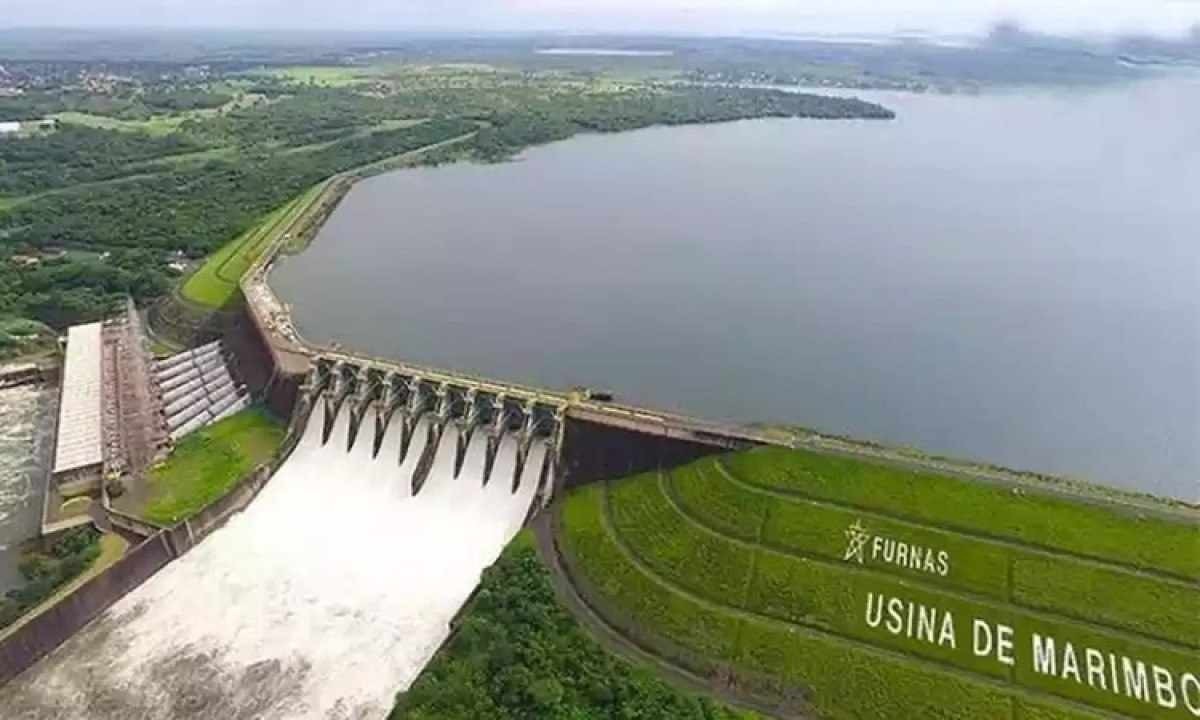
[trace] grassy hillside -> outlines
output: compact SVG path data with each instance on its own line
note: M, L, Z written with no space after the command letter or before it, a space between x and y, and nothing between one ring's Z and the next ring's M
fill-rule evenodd
M713 677L727 676L765 696L802 692L821 718L989 718L1196 717L1200 710L1200 526L1032 492L799 451L762 449L578 490L565 500L558 530L567 565L582 592L614 627L678 664Z
M229 305L238 297L241 278L262 253L269 248L276 237L294 224L324 187L323 183L308 191L303 195L271 213L261 223L229 243L208 258L205 262L183 285L181 292L185 298L199 305L213 309L220 309Z

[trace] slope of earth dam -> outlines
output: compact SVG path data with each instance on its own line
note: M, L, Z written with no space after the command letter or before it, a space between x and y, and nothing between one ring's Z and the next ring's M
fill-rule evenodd
M525 522L548 454L544 441L533 439L521 466L517 435L502 434L489 469L487 433L473 432L459 464L457 425L449 424L428 459L429 419L418 420L402 457L401 422L391 422L376 454L370 431L351 439L349 407L341 409L325 439L325 403L317 403L304 434L290 457L248 509L118 603L63 646L0 691L4 718L103 720L129 719L376 718L386 715L397 691L408 688L448 634L450 621L474 589L481 573Z

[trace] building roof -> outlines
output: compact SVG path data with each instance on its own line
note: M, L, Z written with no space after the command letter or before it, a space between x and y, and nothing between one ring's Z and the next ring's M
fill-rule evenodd
M56 450L53 472L58 473L98 464L103 460L101 379L102 336L100 323L88 324L69 328L62 380Z
M0 132L7 133L13 133L21 130L21 122L0 122Z

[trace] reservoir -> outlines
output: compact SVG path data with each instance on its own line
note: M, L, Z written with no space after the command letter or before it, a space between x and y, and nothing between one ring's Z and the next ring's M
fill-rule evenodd
M1200 143L1200 82L1174 78L1099 90L1025 91L968 96L856 93L896 110L894 122L768 120L584 136L527 151L515 162L399 171L356 185L307 251L280 263L271 279L307 340L554 388L583 385L610 390L622 401L719 419L786 423L1195 501L1200 497Z

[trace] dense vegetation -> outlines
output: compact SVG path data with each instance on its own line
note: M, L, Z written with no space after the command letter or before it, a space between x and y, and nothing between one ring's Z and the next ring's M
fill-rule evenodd
M154 177L58 194L18 206L9 211L3 221L10 229L10 239L36 246L91 246L178 249L196 257L208 253L250 226L253 222L332 174L474 131L475 124L460 120L442 120L348 139L310 152L260 154L234 162L215 161L202 168L170 171Z
M156 297L166 292L170 285L169 276L160 259L160 254L152 250L132 248L119 248L109 251L107 258L95 253L66 253L43 258L36 265L28 266L17 262L13 249L0 245L0 321L9 318L28 318L57 328L102 317L116 309L127 295L140 300Z
M1103 506L1080 504L1040 493L971 484L954 478L799 451L764 449L575 491L567 500L560 523L566 559L579 586L613 626L677 663L718 678L731 665L737 683L771 697L801 688L821 717L899 717L960 717L1076 718L1094 717L1061 699L1138 717L1158 717L1154 705L1032 669L1032 632L1182 672L1193 671L1200 632L1200 586L1189 573L1200 544L1200 528L1193 522L1141 517ZM867 598L873 594L948 613L958 644L920 641L910 632L889 633L866 620ZM947 552L947 572L888 562L868 553L861 564L847 557L848 529L857 525L874 537ZM1012 667L970 650L975 618L1012 627L1018 662Z
M390 717L394 720L576 720L595 718L623 718L643 720L749 720L755 716L722 708L704 699L691 697L674 690L650 672L613 657L583 633L573 619L558 605L546 570L542 566L527 535L518 536L494 566L485 572L478 593L466 610L454 636L429 665L407 693L401 695Z
M11 625L25 612L53 594L55 590L81 574L100 554L100 532L90 525L68 531L45 552L31 552L24 555L20 562L19 569L25 581L25 586L8 592L0 601L0 630Z
M829 119L865 118L888 119L893 117L892 112L880 106L852 99L842 99L813 95L701 87L682 92L630 92L613 94L600 104L587 95L557 96L551 102L523 108L519 111L497 113L489 117L491 126L480 133L476 146L480 155L487 159L503 158L525 146L566 138L580 131L611 132L634 129L656 124L671 125L727 121L758 117L799 117Z
M148 496L141 507L122 507L162 525L171 525L190 517L221 497L259 465L269 461L282 442L284 430L279 421L262 409L250 409L193 433L181 441L167 461L150 472Z
M0 141L0 195L26 195L49 189L114 178L152 168L136 164L203 149L200 144L180 134L157 137L67 124L55 132L43 133L25 139Z

